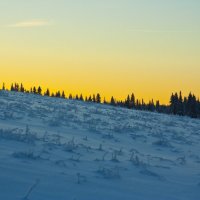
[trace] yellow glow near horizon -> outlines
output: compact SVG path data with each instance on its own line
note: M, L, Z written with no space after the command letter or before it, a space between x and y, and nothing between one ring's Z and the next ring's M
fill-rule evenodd
M44 89L48 87L52 91L63 90L67 93L88 95L99 93L109 101L112 94L116 99L123 99L133 92L138 99L144 98L146 102L152 99L159 100L166 105L172 92L181 90L186 96L191 91L198 96L200 92L200 53L199 23L200 15L198 11L199 2L193 0L172 2L148 1L139 2L135 0L129 1L92 1L87 0L84 2L77 0L77 4L67 0L59 4L52 0L47 4L38 0L28 2L24 0L17 3L11 3L7 2L0 2L0 12L2 16L0 20L0 81L6 83L8 88L12 82L23 83L27 89L34 85L41 85Z

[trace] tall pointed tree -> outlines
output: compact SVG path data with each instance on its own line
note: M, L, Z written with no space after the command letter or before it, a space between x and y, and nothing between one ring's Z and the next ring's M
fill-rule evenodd
M101 97L99 93L97 93L96 97L96 101L97 103L101 103Z

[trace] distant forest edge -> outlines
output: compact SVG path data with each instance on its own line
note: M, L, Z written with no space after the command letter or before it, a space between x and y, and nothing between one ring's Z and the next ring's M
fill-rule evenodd
M179 93L172 93L171 97L169 99L169 104L167 105L161 105L158 99L155 103L153 99L147 103L146 104L142 98L142 100L136 99L134 94L128 95L126 99L118 101L112 96L109 102L104 97L103 101L99 93L91 95L85 97L84 98L82 94L78 95L77 93L74 97L71 93L67 98L64 91L51 92L48 88L44 93L41 86L37 87L31 87L30 90L25 89L25 87L21 84L16 83L12 84L11 83L10 90L6 88L4 82L1 90L5 90L18 92L25 93L29 93L37 95L67 99L71 99L81 101L89 102L98 103L115 106L122 107L130 109L141 110L161 113L177 115L184 116L188 116L194 118L200 118L200 100L196 98L195 94L189 93L188 97L183 97L181 91Z

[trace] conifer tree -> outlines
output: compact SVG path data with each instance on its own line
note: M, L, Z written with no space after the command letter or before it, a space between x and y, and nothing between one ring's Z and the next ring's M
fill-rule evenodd
M112 96L110 101L110 105L115 106L116 106L116 103L114 97Z
M88 99L89 102L92 102L92 99L91 94Z
M193 118L197 118L197 104L195 95L193 95L192 98L190 106L190 111L189 116Z
M94 94L93 95L92 101L95 103L96 102L96 98Z
M83 101L84 99L83 100L83 95L81 93L79 100Z
M183 100L182 93L180 90L178 101L178 113L179 115L183 115L184 113L184 109Z
M47 88L46 92L43 94L46 96L50 96L50 92L48 88Z
M107 104L108 102L106 100L104 96L104 99L103 104Z
M78 94L76 94L75 99L78 100L79 100L79 98Z
M126 100L125 101L125 107L130 108L130 96L128 95Z
M146 105L143 98L142 99L141 106L141 110L145 110L146 109ZM149 103L147 107L147 110L148 108L151 112L151 101L149 101Z
M2 90L5 90L5 83L3 83L2 88Z
M14 91L18 92L19 90L19 85L20 84L16 83L14 85Z
M57 91L55 97L56 97L60 98L61 96L60 91Z
M11 89L9 90L14 91L14 87L12 82L11 87Z
M36 94L37 92L35 85L33 88L33 93Z
M61 97L64 98L65 98L65 92L63 90Z
M158 99L156 102L156 111L159 112L160 112L160 103Z
M42 93L42 88L39 86L37 90L37 94L41 95Z
M25 90L23 84L21 83L19 91L23 93L25 92Z
M133 93L131 95L130 104L130 108L135 108L135 97Z
M178 112L178 101L179 103L178 94L177 93L173 94L173 92L170 99L170 105L171 111L175 116Z
M97 103L101 103L101 97L99 93L97 93L96 97L96 101Z

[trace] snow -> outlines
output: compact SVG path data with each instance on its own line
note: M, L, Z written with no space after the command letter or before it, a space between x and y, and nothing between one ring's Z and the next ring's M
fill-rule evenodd
M161 200L195 200L200 199L200 120L183 117L166 115L118 108L110 106L64 99L43 97L37 95L0 91L0 200L67 200L108 200L112 199L117 200L144 200L148 199Z

